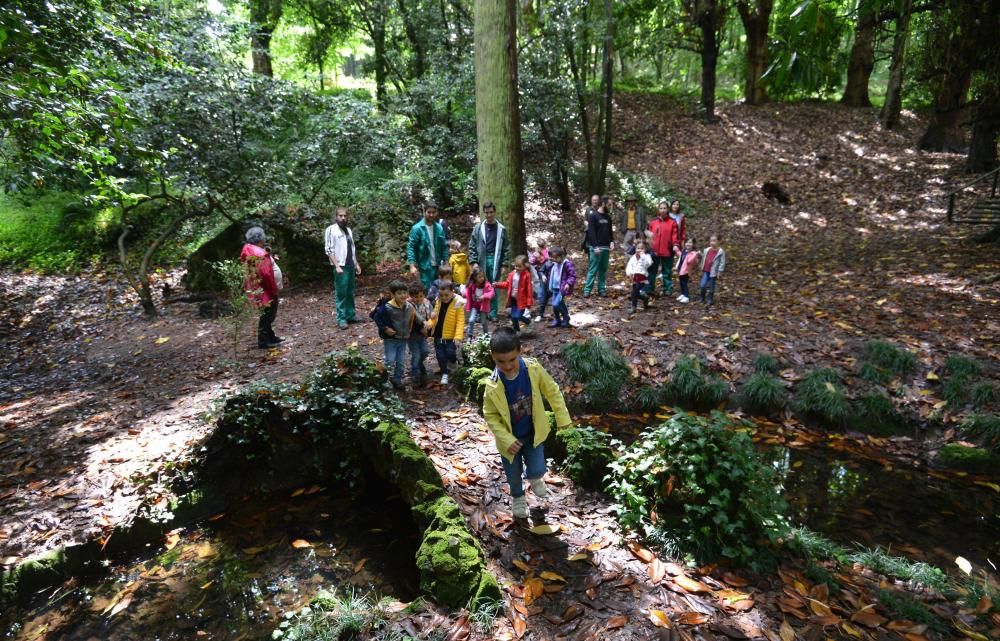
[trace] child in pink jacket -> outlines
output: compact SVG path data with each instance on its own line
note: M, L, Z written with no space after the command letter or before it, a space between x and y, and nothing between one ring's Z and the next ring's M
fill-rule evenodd
M685 304L689 302L689 279L691 274L696 272L700 263L700 254L696 251L693 238L688 238L685 242L684 247L677 262L675 269L678 273L681 291L678 301Z
M483 334L489 334L489 323L488 318L494 293L494 288L486 278L486 272L480 269L474 269L466 287L466 308L469 313L468 321L466 325L466 334L470 339L474 333L474 327L477 320L481 323Z

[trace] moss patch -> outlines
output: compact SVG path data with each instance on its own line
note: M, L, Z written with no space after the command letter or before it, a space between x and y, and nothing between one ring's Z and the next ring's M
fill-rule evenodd
M1000 468L1000 456L985 449L956 443L952 443L940 448L933 462L941 466L976 473L996 473Z
M451 607L462 607L479 598L499 598L499 588L485 567L484 558L478 543L468 530L457 504L449 497L441 497L413 508L421 514L422 519L430 522L417 553L416 562L420 575L421 589L431 595L438 602Z

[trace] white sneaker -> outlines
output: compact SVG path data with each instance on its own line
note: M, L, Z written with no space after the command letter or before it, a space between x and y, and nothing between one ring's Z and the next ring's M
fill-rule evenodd
M683 302L682 299L684 298L683 294L681 294L676 297L676 300Z
M523 494L522 496L513 498L512 509L514 518L520 519L524 519L528 518L529 514L526 498Z
M529 479L530 486L534 495L539 498L543 498L547 496L547 488L543 478L539 478L537 479Z
M441 377L440 384L443 385L448 385L449 383L449 377L447 373L443 373Z
M685 304L689 303L689 298L682 295L682 296L678 299L680 303Z
M533 320L533 322L541 322L543 319L544 318L540 315L536 315Z

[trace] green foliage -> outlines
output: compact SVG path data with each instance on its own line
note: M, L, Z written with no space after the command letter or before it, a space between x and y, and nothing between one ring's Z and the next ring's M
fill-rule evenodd
M975 473L991 474L1000 469L1000 455L989 450L955 443L951 443L942 447L938 452L934 460L937 465Z
M490 349L490 334L483 334L472 340L463 342L460 347L462 356L463 365L470 368L487 369L493 370L495 366Z
M729 389L728 383L714 374L709 374L703 361L694 355L686 355L678 359L671 371L670 379L666 385L666 393L674 402L699 408L706 408L713 407L724 401L728 395Z
M620 352L620 345L600 336L592 336L584 341L565 344L561 349L569 377L575 382L585 383L584 394L585 405L590 409L597 410L609 409L617 405L624 386L630 376L630 368Z
M1000 401L1000 385L992 381L982 381L974 386L971 393L973 406L979 409Z
M974 359L962 356L953 356L946 358L943 370L945 378L941 393L942 398L947 401L950 407L957 408L969 401L970 391L973 387L974 381L982 372L982 365Z
M758 371L750 375L745 382L742 389L742 401L750 409L767 413L781 409L785 403L786 392L781 380L770 374Z
M849 404L845 396L839 372L832 369L824 368L810 371L798 385L796 389L796 410L806 415L816 417L832 425L841 425L847 419L849 412Z
M773 471L762 463L747 433L731 429L733 422L720 412L713 412L710 419L679 413L668 421L647 430L611 464L607 485L623 527L641 532L648 537L666 536L677 540L684 550L702 561L721 554L741 563L756 564L760 559L755 544L762 538L774 540L785 532L784 503L774 482ZM749 423L736 426L749 428Z
M770 95L783 97L830 96L840 87L842 70L846 68L847 53L842 47L842 39L849 26L837 4L820 0L807 0L800 2L778 4L773 17L775 26L771 33L771 65L763 76L768 85Z
M666 396L665 390L662 386L648 385L642 385L635 394L634 404L639 411L649 412L654 411L665 402Z
M322 590L311 601L309 605L296 612L286 613L284 618L272 635L272 639L283 641L335 641L357 638L363 634L368 638L380 638L375 636L387 628L390 616L390 599L379 599L372 595L358 595L351 589L340 595L334 592Z
M945 627L941 620L926 605L907 594L887 589L879 589L877 593L878 601L895 620L904 620L926 625L932 629L941 632L945 631Z
M0 263L44 273L75 273L88 264L98 259L107 243L109 229L106 218L102 212L81 205L73 195L59 192L45 192L30 196L0 195Z
M768 374L773 376L778 374L781 369L781 363L778 358L770 354L763 353L756 356L752 365L754 372L764 374Z
M564 429L556 433L556 437L565 446L566 454L561 466L562 472L571 478L580 486L590 490L601 490L602 482L608 471L608 465L613 460L616 443L609 434L588 426L578 426Z
M964 420L960 428L964 435L977 440L985 447L989 448L1000 455L1000 415L973 414Z
M904 557L892 556L886 551L880 548L860 549L850 556L849 560L872 570L877 573L898 578L942 591L948 587L949 580L946 574L939 569L924 562L916 562Z
M871 392L853 402L853 411L850 417L850 424L853 429L872 434L884 436L906 434L908 430L905 419L899 412L892 399L883 393Z
M232 342L233 359L238 361L240 341L243 327L259 310L249 298L245 288L246 267L237 259L215 262L213 267L223 283L226 296L225 301L229 308L229 314L220 316L220 320L228 327Z
M900 376L910 374L916 369L917 363L916 353L902 349L892 343L880 340L866 341L863 347L863 363L861 373L862 377L870 381L883 384L887 382L894 376Z
M492 374L495 368L489 346L490 340L490 335L484 334L473 340L463 342L460 347L462 355L462 365L456 371L453 378L459 390L463 391L467 400L474 398L479 406L482 406L485 389L484 384Z

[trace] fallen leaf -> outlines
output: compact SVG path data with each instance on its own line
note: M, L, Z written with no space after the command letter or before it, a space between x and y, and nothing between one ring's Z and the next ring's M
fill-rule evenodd
M618 615L608 619L606 627L607 630L611 630L620 628L627 624L628 620L628 615Z
M698 625L706 623L710 618L707 614L696 612L686 612L677 617L677 622L686 625Z
M664 628L671 628L672 624L664 611L660 610L650 610L649 619L653 624L654 626Z
M833 614L830 608L824 603L815 599L809 598L809 604L810 608L817 616L824 617L830 616Z
M525 619L521 617L512 617L511 620L515 635L517 639L522 638L526 631L527 627Z
M651 580L654 584L658 584L664 578L665 572L665 568L662 562L657 558L653 558L649 565L649 575Z
M534 534L541 535L549 535L553 534L558 533L561 529L559 525L549 524L535 525L528 530Z
M568 561L576 561L587 560L589 559L589 555L585 553L577 553L567 558Z
M296 539L291 542L291 546L296 549L311 548L314 546L311 543L303 539Z
M523 587L524 589L523 599L526 606L530 605L535 600L544 594L545 588L543 581L538 577L526 580Z
M550 571L544 571L539 574L540 578L553 581L559 581L566 582L566 579L560 575L554 572Z
M167 336L165 337L161 337L157 338L154 342L158 345L163 344L169 341L171 337Z
M968 560L963 557L959 556L955 560L956 565L964 572L968 575L972 573L972 565Z
M362 558L354 565L353 569L353 573L356 574L360 572L363 568L367 562L368 558Z
M513 565L524 572L530 572L532 568L528 564L523 561L519 559L513 559L512 561Z
M131 592L115 604L108 614L108 618L112 618L118 614L126 609L131 603L133 596Z
M165 549L169 551L175 547L179 541L180 537L179 532L175 530L167 533L165 543Z
M885 623L888 619L870 610L862 610L854 613L851 617L851 622L859 623L868 627L873 628L877 627Z
M706 585L696 580L690 578L682 574L673 578L674 582L683 589L688 592L695 593L704 593L712 591Z
M633 555L640 560L646 563L650 563L656 556L649 550L632 541L630 541L626 544Z
M793 641L795 638L795 633L793 628L787 621L783 621L780 627L779 634L782 641Z

